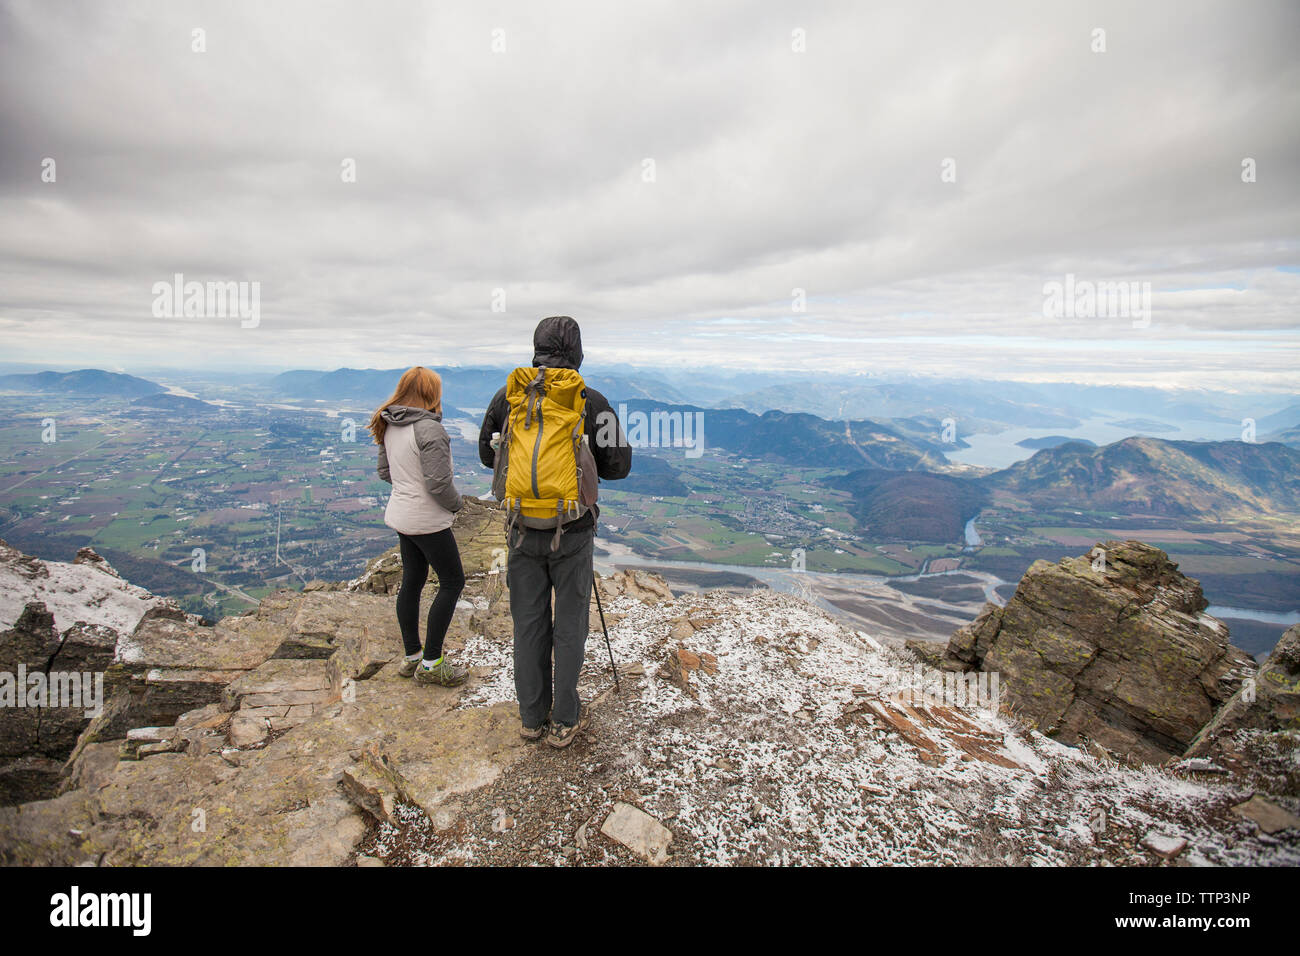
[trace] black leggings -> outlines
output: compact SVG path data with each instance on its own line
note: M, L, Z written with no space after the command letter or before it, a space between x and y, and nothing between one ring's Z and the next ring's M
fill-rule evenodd
M396 604L397 615L406 654L410 656L420 652L418 625L420 599L431 565L437 577L438 590L429 609L423 657L430 662L442 656L442 645L465 581L458 548L452 530L448 529L431 534L415 535L398 534L403 565L403 578Z

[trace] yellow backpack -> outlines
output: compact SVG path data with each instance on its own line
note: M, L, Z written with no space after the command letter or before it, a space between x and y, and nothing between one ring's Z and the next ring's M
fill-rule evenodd
M551 551L557 550L565 523L582 516L597 500L597 479L595 461L586 439L586 385L578 371L562 368L521 368L512 371L505 390L509 410L495 458L493 493L507 510L507 536L516 543L517 527L555 528Z

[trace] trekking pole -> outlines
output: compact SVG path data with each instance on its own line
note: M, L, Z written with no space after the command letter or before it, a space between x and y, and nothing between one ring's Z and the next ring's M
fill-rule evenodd
M597 579L593 573L593 586L605 640L609 654L612 675L616 686L616 692L621 693L621 689L612 652L612 648L609 637L603 613L603 609L599 593L599 587Z

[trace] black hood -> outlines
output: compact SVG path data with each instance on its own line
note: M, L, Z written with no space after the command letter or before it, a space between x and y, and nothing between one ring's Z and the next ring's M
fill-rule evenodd
M538 367L579 369L583 359L580 330L575 320L567 316L553 316L542 319L534 332L534 355L532 361L533 367Z

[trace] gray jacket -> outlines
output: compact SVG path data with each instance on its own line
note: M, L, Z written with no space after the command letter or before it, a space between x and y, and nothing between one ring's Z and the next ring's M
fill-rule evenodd
M441 422L441 415L421 408L393 405L381 410L381 416L387 424L383 444L378 448L378 477L394 486L385 511L385 523L396 531L410 535L435 533L451 526L454 514L462 507L461 496L454 485L449 436Z

